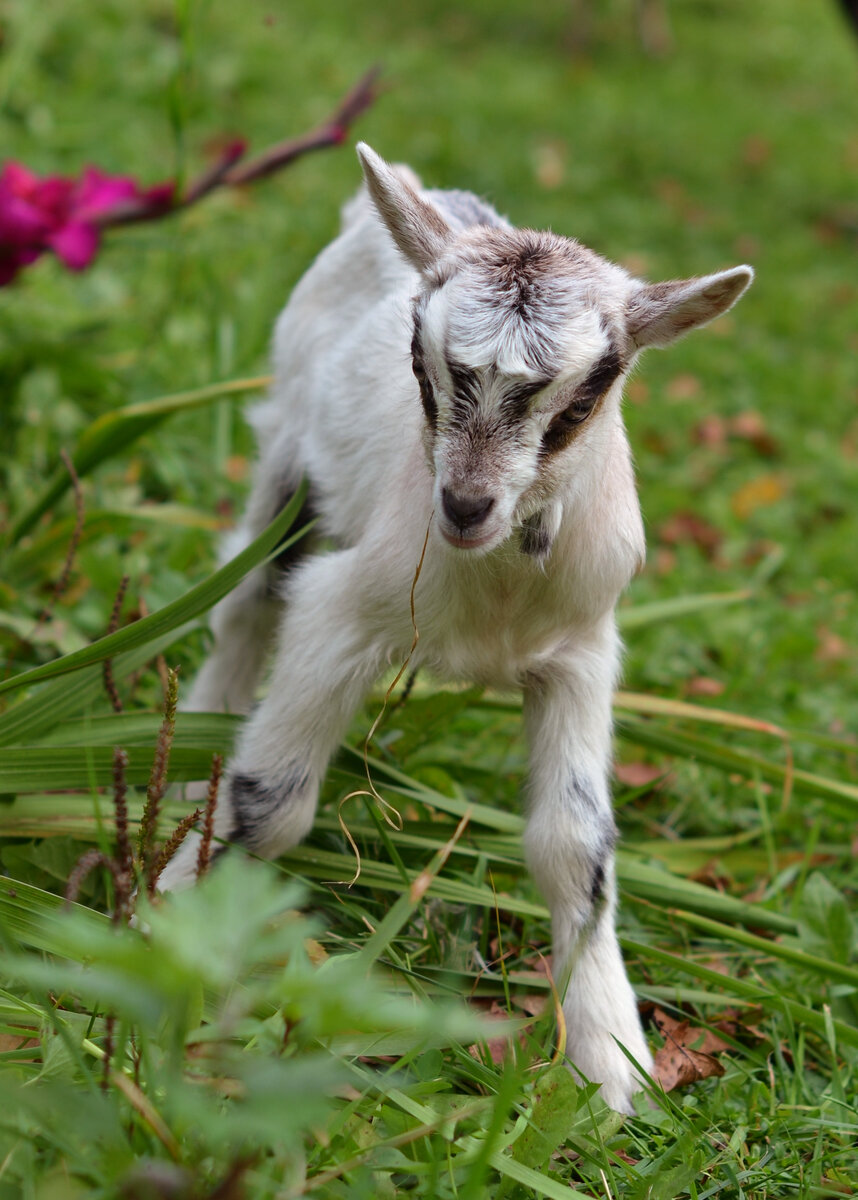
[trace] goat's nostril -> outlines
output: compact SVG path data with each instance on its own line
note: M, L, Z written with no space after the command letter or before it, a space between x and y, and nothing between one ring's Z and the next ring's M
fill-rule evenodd
M478 497L474 498L459 496L445 488L442 491L442 503L445 515L461 529L473 528L483 522L494 505L494 499L490 497Z

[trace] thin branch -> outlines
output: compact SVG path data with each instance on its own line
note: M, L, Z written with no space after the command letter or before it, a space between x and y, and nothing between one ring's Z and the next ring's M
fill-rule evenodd
M376 97L376 84L381 68L377 65L372 67L350 91L332 116L318 128L294 139L289 139L279 143L243 164L235 166L225 175L225 183L232 185L244 184L271 174L306 153L327 147L342 144L347 136L350 124L373 103Z
M380 72L380 66L373 66L352 88L330 118L316 129L295 138L282 141L241 164L246 148L244 143L237 140L226 147L215 164L204 171L187 186L180 197L166 185L102 213L92 222L102 228L123 225L171 215L194 204L220 186L237 186L268 176L309 152L344 143L351 125L376 99L375 85Z

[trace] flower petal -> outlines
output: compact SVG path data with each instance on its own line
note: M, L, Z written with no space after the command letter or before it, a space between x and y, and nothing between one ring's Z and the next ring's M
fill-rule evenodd
M99 239L97 230L92 226L77 220L72 220L52 234L48 239L48 243L64 264L72 270L82 270L90 264L98 249Z

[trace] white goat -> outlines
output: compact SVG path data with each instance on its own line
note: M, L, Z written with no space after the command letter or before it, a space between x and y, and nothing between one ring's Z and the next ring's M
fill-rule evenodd
M275 516L304 475L310 480L309 507L338 550L305 558L301 542L287 564L282 606L268 571L258 570L220 604L213 619L216 642L187 702L189 709L247 711L268 645L279 625L270 689L245 725L222 791L215 833L271 857L296 844L312 827L320 782L357 706L386 664L402 662L412 641L409 595L427 528L432 524L415 598L420 639L414 660L444 679L523 689L531 758L526 848L528 864L552 911L555 974L572 967L564 1002L568 1057L614 1108L628 1111L640 1079L627 1054L646 1072L652 1063L615 935L614 824L610 799L611 705L620 651L613 613L618 596L644 562L644 537L620 403L624 380L642 348L665 344L727 310L754 275L747 265L697 279L648 285L571 239L512 227L485 203L466 192L424 191L408 168L387 166L367 145L359 146L367 187L345 208L342 232L300 281L276 328L274 393L254 416L262 454L247 514L229 549L236 552ZM186 844L162 877L165 890L191 881L197 848Z

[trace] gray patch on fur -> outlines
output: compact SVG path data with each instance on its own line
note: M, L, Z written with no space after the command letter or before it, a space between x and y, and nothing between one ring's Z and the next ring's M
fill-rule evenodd
M506 227L507 222L489 205L470 192L455 189L451 190L430 189L423 192L444 215L453 227L461 230L475 226Z
M309 775L308 770L296 767L287 772L279 784L268 784L250 774L236 774L230 780L230 798L233 821L230 839L252 848L255 842L260 841L260 833L274 814L289 805L294 795L302 791L308 783Z

